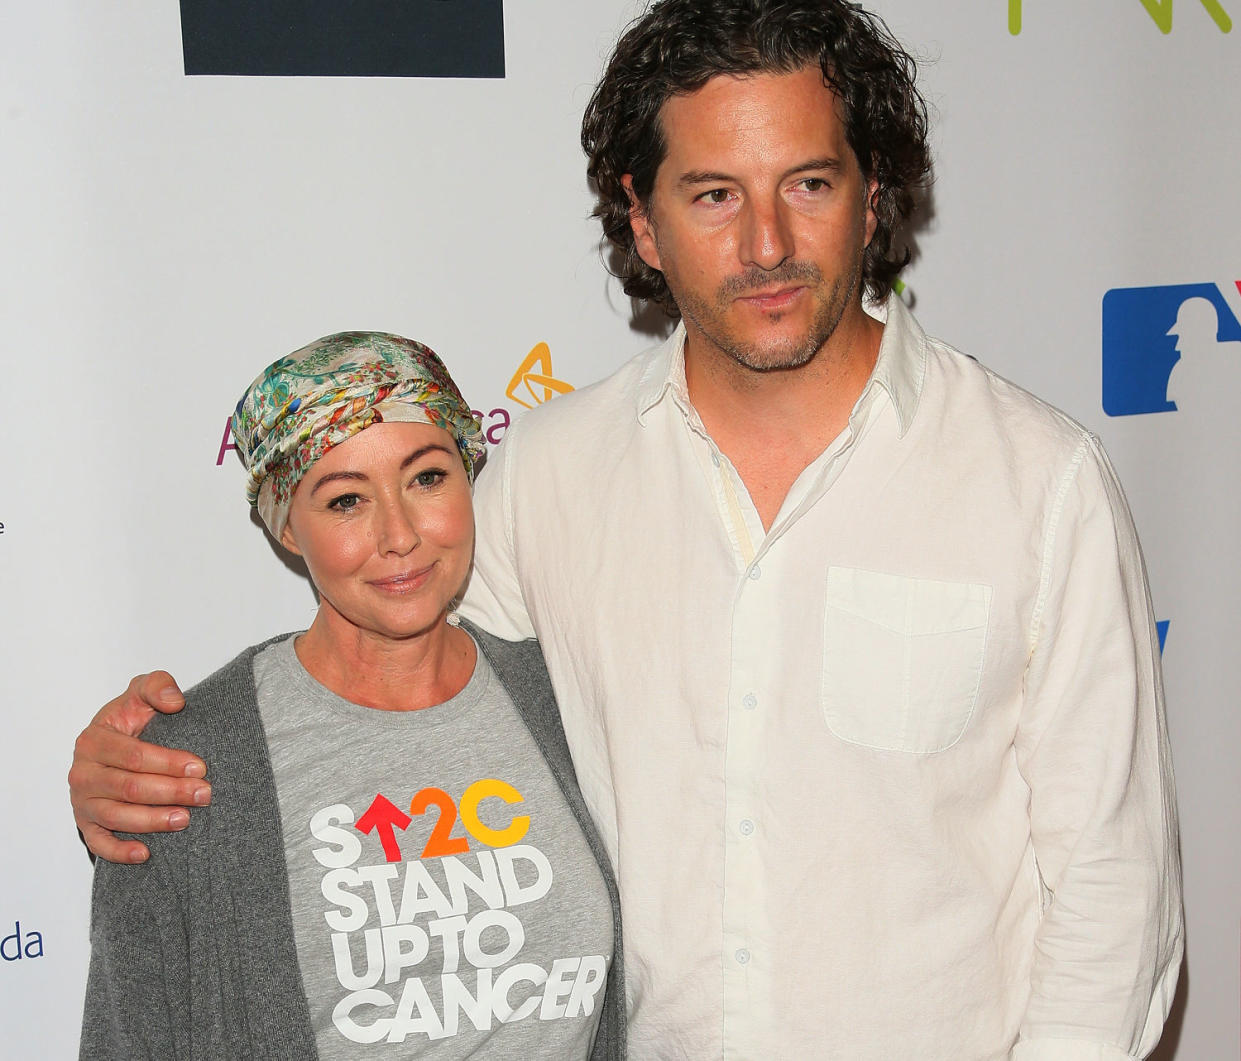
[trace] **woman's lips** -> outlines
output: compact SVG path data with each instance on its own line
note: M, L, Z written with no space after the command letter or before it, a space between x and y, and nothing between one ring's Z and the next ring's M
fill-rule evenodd
M425 567L397 573L377 579L368 580L368 584L381 591L396 594L407 592L420 588L429 578L436 565L432 564Z

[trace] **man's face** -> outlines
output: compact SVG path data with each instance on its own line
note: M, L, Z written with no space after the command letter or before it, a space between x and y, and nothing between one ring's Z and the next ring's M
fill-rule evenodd
M635 206L630 215L639 254L648 265L662 271L685 322L692 357L724 357L755 371L797 367L810 361L845 320L862 312L859 293L863 253L874 232L875 220L870 204L876 182L867 182L848 142L836 99L816 66L790 74L714 77L701 90L666 101L660 115L667 151L645 211Z

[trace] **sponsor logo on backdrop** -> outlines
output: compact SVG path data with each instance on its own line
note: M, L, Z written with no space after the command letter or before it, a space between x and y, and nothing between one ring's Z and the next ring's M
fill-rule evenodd
M184 68L186 75L447 77L452 78L504 78L505 71L503 0L403 0L399 3L343 3L338 0L180 0Z
M223 464L226 453L231 451L235 452L238 448L233 439L232 432L232 424L231 420L232 414L230 413L226 418L223 435L218 451L216 463L217 467Z
M1150 287L1118 288L1106 292L1102 304L1102 398L1104 411L1111 417L1185 410L1205 410L1227 396L1232 403L1241 391L1241 323L1218 284L1196 283ZM1241 294L1241 280L1235 285Z
M522 408L529 409L546 402L558 395L572 391L574 387L554 375L550 349L547 343L541 342L533 347L518 367L505 388L505 396ZM509 408L499 407L487 413L474 410L481 423L487 440L492 445L498 444L512 421Z
M1173 8L1174 0L1139 0L1147 13L1161 32L1166 35L1171 33L1173 28ZM1219 0L1182 0L1182 6L1187 3L1194 7L1201 6L1222 33L1229 33L1232 29L1232 19ZM1024 4L1022 0L1009 0L1008 13L1008 22L1010 34L1017 35L1021 33ZM1032 4L1032 8L1038 5Z
M1162 655L1164 650L1170 625L1170 620L1163 620L1156 623L1160 655Z
M519 365L505 388L505 396L522 409L529 409L550 400L557 395L573 391L572 385L560 379L554 374L550 349L547 343L541 342L534 346ZM511 425L514 413L509 407L499 406L488 411L472 410L479 420L487 443L498 445L507 427ZM216 466L222 465L227 453L238 449L231 433L231 412L226 420L217 453Z
M44 955L42 933L23 927L20 921L15 921L11 932L0 938L0 958L5 963L40 958ZM5 925L0 930L4 931Z
M572 391L572 386L556 378L553 374L550 349L547 343L539 343L532 349L513 375L506 389L506 396L525 408L532 408L549 400L555 395Z

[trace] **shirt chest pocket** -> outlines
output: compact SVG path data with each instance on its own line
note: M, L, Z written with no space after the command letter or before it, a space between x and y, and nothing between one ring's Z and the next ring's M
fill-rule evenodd
M992 591L987 585L936 581L831 566L827 572L822 703L827 727L842 740L877 749L914 753L930 753L947 749L961 737L975 707L982 672Z

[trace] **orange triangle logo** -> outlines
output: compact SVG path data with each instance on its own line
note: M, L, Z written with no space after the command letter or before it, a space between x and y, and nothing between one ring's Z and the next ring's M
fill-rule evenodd
M528 409L548 401L556 395L573 391L573 386L553 376L550 348L546 342L540 342L534 346L518 368L509 382L505 392L507 397L516 403Z

